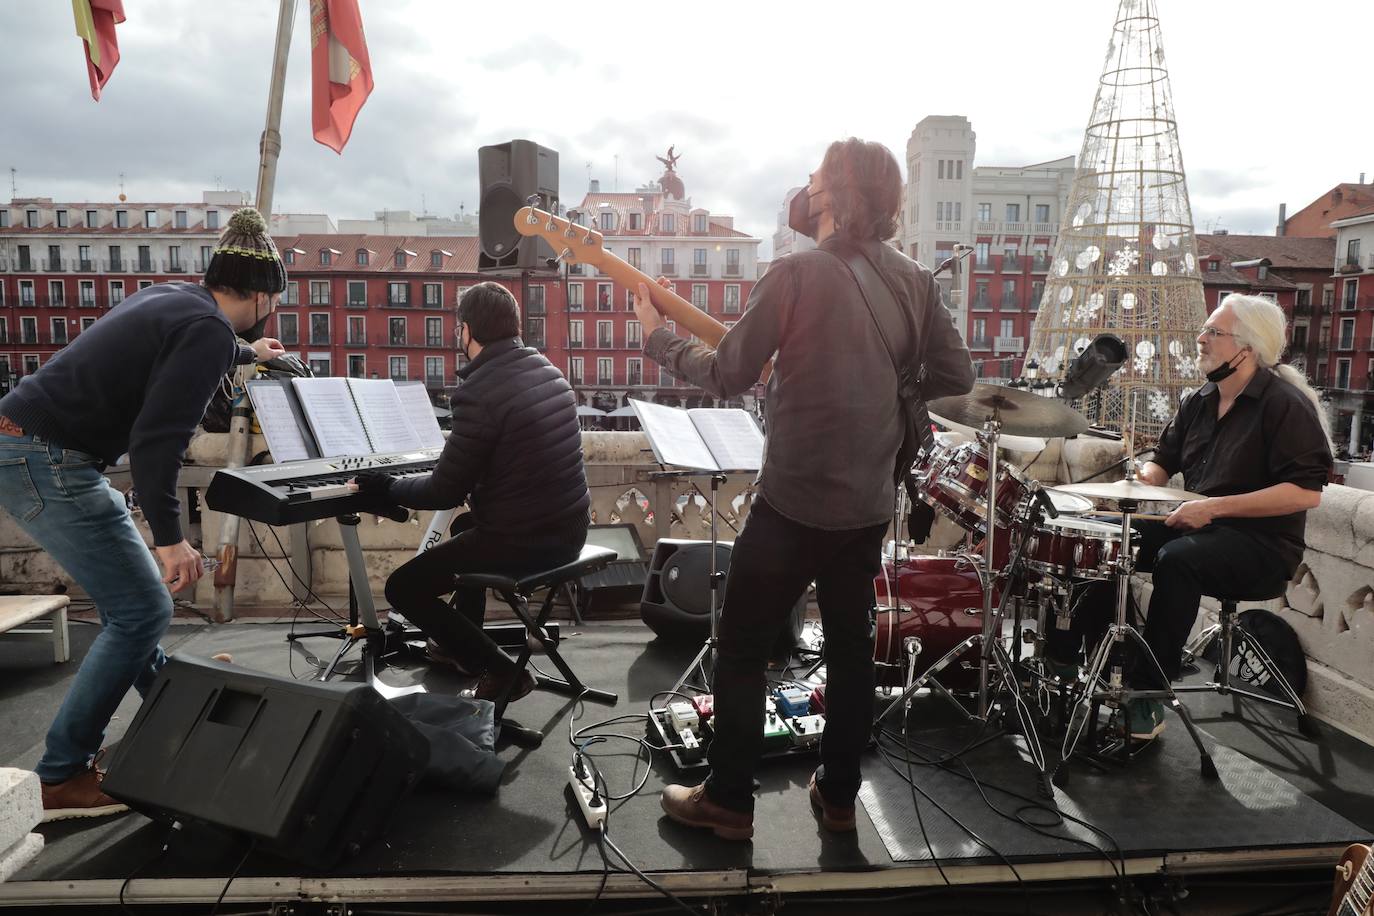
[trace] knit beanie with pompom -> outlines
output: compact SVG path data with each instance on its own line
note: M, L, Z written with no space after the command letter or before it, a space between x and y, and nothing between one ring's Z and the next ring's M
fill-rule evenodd
M266 222L255 208L241 208L231 216L215 247L203 279L205 287L230 289L241 293L264 292L269 294L283 292L286 287L286 273L284 264L269 234Z

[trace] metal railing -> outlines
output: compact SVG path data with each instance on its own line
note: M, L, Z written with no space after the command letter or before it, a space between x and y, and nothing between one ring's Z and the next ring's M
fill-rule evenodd
M710 274L709 265L701 264L692 264L691 277L709 278Z
M678 275L678 270L676 264L659 264L658 271L662 276L669 277L673 277Z
M727 264L723 270L723 277L728 278L738 278L742 277L742 270L741 266L737 264L733 265Z
M1004 255L1002 259L1002 263L1001 267L1003 272L1020 272L1022 268L1022 259L1018 257L1009 257Z

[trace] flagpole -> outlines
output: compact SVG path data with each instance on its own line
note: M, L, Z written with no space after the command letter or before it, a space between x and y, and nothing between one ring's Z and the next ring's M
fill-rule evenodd
M297 0L280 0L275 46L268 100L266 124L260 139L260 158L255 206L270 226L277 162L281 147L280 126L286 70ZM220 564L214 576L216 620L231 620L234 615L234 596L236 583L240 517L227 513L223 518L217 553ZM226 445L225 468L237 468L247 463L250 444L250 421L247 397L241 385L235 385L234 404ZM296 572L306 582L310 581L308 568ZM236 381L241 382L245 375L236 372Z

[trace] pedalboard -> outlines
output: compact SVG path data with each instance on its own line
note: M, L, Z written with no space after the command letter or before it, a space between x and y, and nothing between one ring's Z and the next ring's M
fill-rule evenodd
M814 689L808 685L774 687L764 697L763 758L773 759L817 752L824 731L823 688ZM650 710L648 731L651 741L668 751L678 769L685 770L707 766L707 754L713 734L714 700L713 695L701 695L688 700L676 700L663 707Z

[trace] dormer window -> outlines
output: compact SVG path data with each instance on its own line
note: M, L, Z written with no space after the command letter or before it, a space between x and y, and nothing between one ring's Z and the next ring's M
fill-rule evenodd
M1219 270L1219 262L1215 260L1209 260L1207 264L1207 270L1210 272L1214 272Z
M1268 265L1264 264L1260 264L1258 268L1258 279L1263 280L1267 279L1268 269Z
M439 251L431 251L430 263L431 269L438 269L442 267L443 259L443 254Z
M356 252L356 264L359 266L367 266L369 263L369 251L365 249L358 249Z
M320 266L330 266L331 264L332 253L328 248L320 251Z
M284 264L293 265L295 262L295 253L293 249L288 249L283 252L282 251Z
M661 218L661 230L665 233L673 233L676 231L675 226L675 215L670 213L665 213Z
M643 226L643 214L639 212L631 212L629 215L629 228L633 231L642 230Z
M693 216L693 232L703 234L708 231L708 216L700 213Z
M600 213L600 229L603 231L612 231L615 227L615 213L608 211Z

